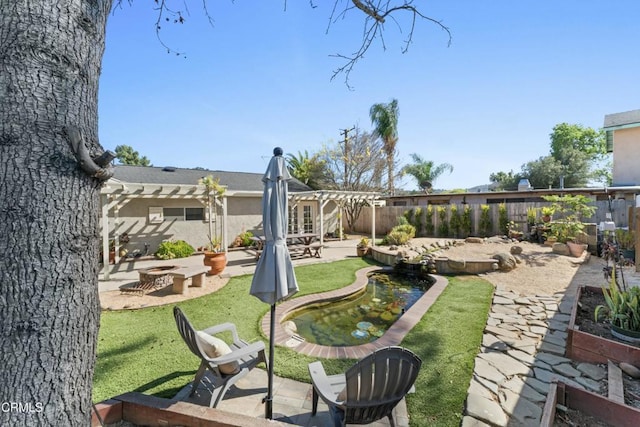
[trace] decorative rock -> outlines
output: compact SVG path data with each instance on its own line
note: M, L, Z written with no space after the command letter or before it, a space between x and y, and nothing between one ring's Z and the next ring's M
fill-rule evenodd
M552 252L561 255L566 256L570 256L570 252L566 244L557 242L553 244L552 248Z
M484 244L485 242L483 238L477 237L467 237L464 241L465 243L469 243Z
M523 248L520 246L515 245L510 248L510 253L513 255L519 255L523 252Z
M517 265L515 258L511 254L505 253L499 253L491 257L498 261L499 269L502 271L510 271L514 269Z
M622 361L619 365L620 369L628 375L634 378L640 378L640 368L639 370L636 366L623 362Z

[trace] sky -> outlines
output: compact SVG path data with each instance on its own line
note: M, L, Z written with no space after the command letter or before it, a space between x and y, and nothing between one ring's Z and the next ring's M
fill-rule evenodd
M449 0L415 1L423 13L451 29L452 41L436 24L418 20L408 52L402 54L410 23L407 19L386 20L383 47L378 38L351 73L348 87L342 74L332 80L333 71L345 63L334 55L348 55L360 46L364 15L354 10L330 23L333 0L266 0L208 0L209 21L199 1L166 0L173 9L188 7L183 25L163 21L160 33L164 44L180 55L168 52L156 35L157 10L152 0L123 1L109 17L99 92L99 135L102 146L113 151L117 145L129 145L152 161L153 166L198 167L216 170L264 173L273 148L280 145L285 153L316 152L341 140L340 130L356 126L365 131L373 130L368 112L372 104L399 100L398 145L399 164L410 164L412 152L436 163L450 163L455 169L436 180L435 188L458 189L488 184L491 172L519 170L523 164L549 154L549 135L556 124L565 122L600 129L607 114L640 109L640 24L640 0ZM413 191L418 185L408 176L395 186ZM338 9L344 8L345 0L339 0Z

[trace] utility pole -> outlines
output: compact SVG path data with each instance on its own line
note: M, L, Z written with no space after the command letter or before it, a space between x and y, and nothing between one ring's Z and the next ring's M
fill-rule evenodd
M343 141L344 146L343 150L344 158L344 169L343 190L347 190L348 175L349 151L348 142L349 144L349 138L348 133L355 130L355 126L351 127L353 128L347 129L341 129L340 132L343 136Z

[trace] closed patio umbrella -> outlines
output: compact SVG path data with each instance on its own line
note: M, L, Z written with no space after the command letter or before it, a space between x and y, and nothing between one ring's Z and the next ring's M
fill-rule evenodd
M298 291L298 287L286 241L288 221L288 192L287 181L291 178L286 167L282 148L276 147L273 152L274 154L263 177L264 187L262 203L265 242L262 253L257 264L251 287L250 294L271 305L268 378L268 390L265 402L265 418L272 419L274 344L275 314L275 304Z

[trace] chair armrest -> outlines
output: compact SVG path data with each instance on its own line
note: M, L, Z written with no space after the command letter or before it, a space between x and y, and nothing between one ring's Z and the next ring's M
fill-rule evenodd
M344 402L338 402L336 398L337 394L333 391L330 380L326 373L322 364L319 360L308 365L309 374L310 374L313 386L322 400L329 404L336 405L340 405Z
M221 324L210 327L202 331L210 335L215 335L221 332L228 331L232 332L233 341L234 343L239 341L239 338L235 324L227 322Z
M223 356L216 358L206 358L209 360L217 364L224 364L239 360L251 355L265 350L265 346L262 341L258 341L248 345L235 350Z

